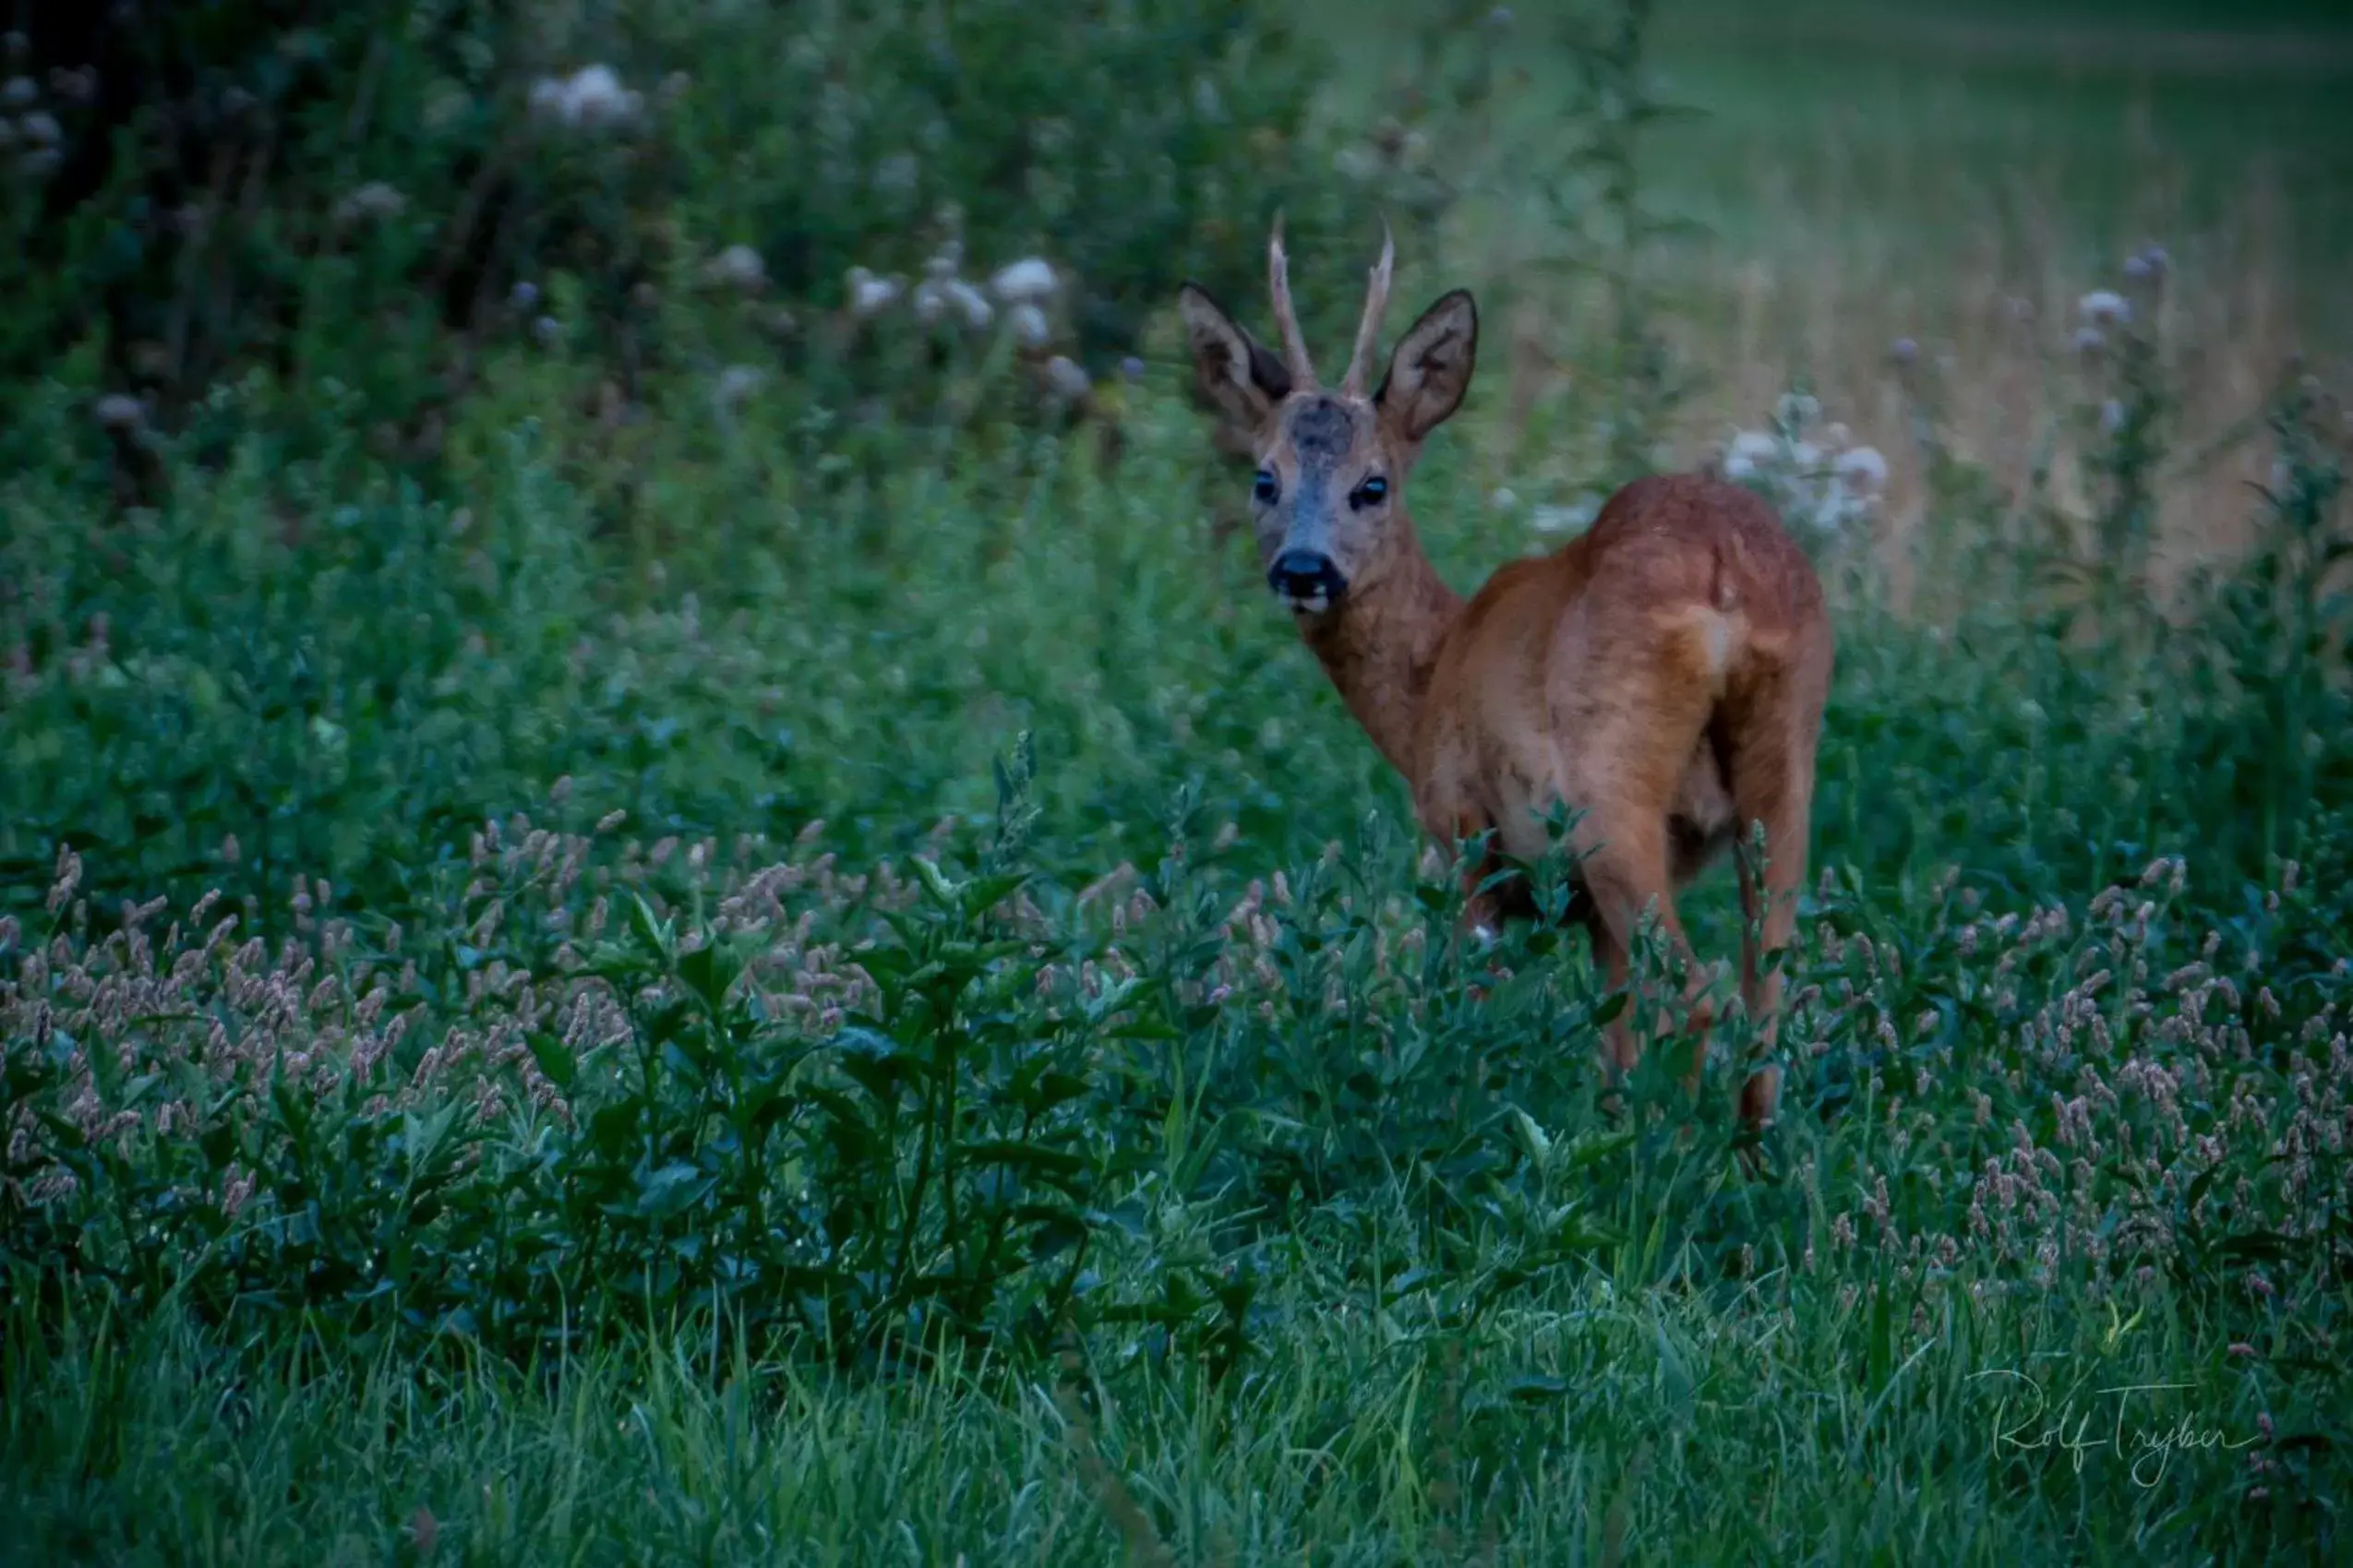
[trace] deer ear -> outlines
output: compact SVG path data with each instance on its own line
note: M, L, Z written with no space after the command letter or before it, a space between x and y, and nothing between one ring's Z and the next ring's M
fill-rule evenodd
M1255 437L1275 407L1291 389L1291 378L1280 360L1236 324L1221 305L1200 286L1188 282L1180 290L1179 303L1200 389L1236 431Z
M1398 342L1387 374L1374 399L1375 406L1407 440L1418 443L1455 413L1464 398L1473 372L1478 326L1476 305L1469 290L1456 290L1441 297L1420 317Z

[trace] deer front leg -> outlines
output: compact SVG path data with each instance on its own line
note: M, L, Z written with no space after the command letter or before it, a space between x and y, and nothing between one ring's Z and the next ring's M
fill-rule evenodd
M1510 907L1505 886L1488 884L1502 864L1491 850L1466 856L1459 873L1465 901L1454 931L1459 952L1469 958L1490 948L1500 936ZM1484 830L1480 826L1470 826L1457 833L1458 844Z
M1491 847L1466 856L1462 845L1492 833L1493 822L1469 804L1464 794L1451 785L1434 783L1425 786L1416 807L1433 848L1442 856L1460 856L1457 873L1465 901L1453 929L1459 951L1467 952L1494 940L1500 933L1506 912L1502 891L1483 886L1498 865Z
M1464 903L1453 927L1456 952L1467 964L1489 949L1500 936L1506 920L1518 911L1515 884L1505 882L1488 885L1495 873L1505 868L1491 846L1463 857L1458 870ZM1459 846L1493 831L1491 822L1467 807L1431 814L1446 824L1445 834L1433 833L1447 852L1459 853ZM1484 997L1484 985L1474 985L1470 988L1473 997ZM1489 978L1495 977L1495 966L1490 961L1485 967Z

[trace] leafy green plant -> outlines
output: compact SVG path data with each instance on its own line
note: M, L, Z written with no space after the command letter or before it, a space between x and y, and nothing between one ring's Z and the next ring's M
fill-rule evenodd
M1320 64L1280 18L1231 0L1170 0L1051 20L1020 6L872 7L857 14L749 7L500 7L381 0L363 6L216 6L150 25L125 12L34 35L29 74L88 72L111 89L69 107L54 174L6 183L10 287L19 300L4 353L10 391L61 366L105 417L76 444L114 456L140 500L156 501L163 474L140 457L149 432L197 418L211 388L262 372L269 394L245 411L298 455L318 455L355 428L380 451L435 477L452 402L474 384L485 342L503 338L566 359L571 395L621 408L644 399L651 377L778 364L838 411L883 395L899 417L938 418L975 401L936 362L956 336L912 331L910 277L942 253L990 277L1026 258L1059 273L1036 338L1016 322L1033 288L966 286L956 307L1042 360L1050 340L1099 372L1139 338L1146 302L1191 274L1238 289L1256 272L1238 237L1291 194L1310 224L1324 209L1300 133ZM857 269L893 284L889 310L869 310L845 280ZM1006 366L976 350L949 356L1002 386Z
M2346 457L2326 433L2335 407L2300 386L2283 392L2267 420L2276 446L2272 484L2259 494L2261 524L2253 548L2227 572L2207 571L2196 587L2203 636L2185 653L2198 695L2183 742L2185 778L2200 781L2196 804L2245 864L2264 864L2279 857L2315 857L2332 866L2336 846L2297 832L2313 802L2342 797L2346 755L2335 740L2353 719L2353 699L2343 677L2353 625L2342 576L2353 546L2345 531Z

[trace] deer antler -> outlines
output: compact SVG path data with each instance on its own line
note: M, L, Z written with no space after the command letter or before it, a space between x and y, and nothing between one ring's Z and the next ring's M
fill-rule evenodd
M1391 283L1394 257L1393 236L1385 216L1383 225L1384 241L1379 260L1371 272L1366 298L1351 357L1343 385L1343 394L1354 398L1366 396L1366 381L1377 346L1378 335Z
M1292 302L1289 283L1287 259L1282 239L1283 218L1279 210L1275 217L1269 252L1270 289L1275 316L1283 344L1286 365L1295 389L1311 389L1318 385Z

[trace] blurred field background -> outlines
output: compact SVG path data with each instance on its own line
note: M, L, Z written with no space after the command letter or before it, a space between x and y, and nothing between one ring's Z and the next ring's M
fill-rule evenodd
M2023 489L2040 461L2071 511L2088 505L2068 421L2085 389L2068 352L2082 295L2116 285L2128 257L2159 244L2196 280L2167 302L2165 358L2181 390L2180 449L2161 510L2166 564L2245 544L2245 485L2263 478L2267 457L2209 447L2246 423L2292 359L2341 385L2349 352L2342 258L2353 250L2353 163L2341 126L2353 22L2333 6L1976 5L1930 15L1875 4L1719 5L1658 6L1649 80L1670 117L1645 134L1639 174L1660 219L1690 226L1663 234L1644 260L1669 308L1660 329L1696 382L1671 429L1685 461L1767 408L1794 373L1811 377L1846 419L1896 454L1888 565L1902 575L1923 499L1891 348L1909 338L1951 384L1949 440L2011 488ZM1496 27L1496 73L1537 78L1461 145L1430 150L1471 192L1453 212L1445 259L1415 278L1476 277L1496 318L1529 344L1524 400L1609 372L1571 347L1607 340L1608 292L1545 264L1596 257L1542 192L1574 119L1575 74L1532 65L1524 25ZM1334 111L1372 124L1405 99L1422 51L1404 23L1362 28L1339 6L1328 40L1347 68ZM1570 431L1546 430L1525 467L1569 489L1589 467ZM1495 437L1499 475L1523 448L1515 430Z
M0 1183L0 1562L2328 1562L2343 1557L2353 1319L2353 721L2345 490L2353 356L2353 20L2328 4L1494 5L1134 0L1083 6L366 2L0 9L0 1011L7 1125ZM1391 334L1443 288L1479 293L1479 377L1411 483L1416 525L1455 586L1571 534L1636 473L1712 463L1772 497L1830 584L1841 640L1786 1045L1785 1116L1743 1176L1716 1062L1698 1107L1657 1064L1605 1111L1590 1047L1615 1007L1576 938L1517 930L1486 960L1454 952L1455 882L1267 591L1240 532L1249 469L1212 447L1170 305L1192 275L1266 332L1265 236L1279 210L1318 353L1346 341L1385 215L1399 242ZM1721 873L1685 904L1704 957L1732 952L1737 907ZM2043 1397L2108 1430L2108 1448L2041 1447Z

